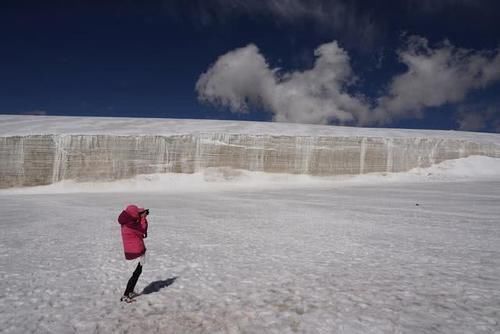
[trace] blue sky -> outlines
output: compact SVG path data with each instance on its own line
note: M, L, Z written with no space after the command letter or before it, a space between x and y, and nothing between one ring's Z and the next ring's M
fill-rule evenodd
M2 48L0 55L0 114L21 114L193 118L275 121L359 126L446 129L500 132L500 17L500 5L497 1L445 0L359 1L335 0L271 0L267 1L211 0L130 1L100 3L89 1L29 2L25 1L2 2L0 21Z

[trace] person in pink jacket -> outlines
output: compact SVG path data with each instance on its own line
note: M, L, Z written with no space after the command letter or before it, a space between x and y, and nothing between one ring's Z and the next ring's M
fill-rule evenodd
M121 298L121 301L130 302L138 294L134 292L134 289L139 277L142 272L142 268L145 263L146 248L143 239L147 237L148 222L147 217L149 213L149 209L140 208L135 205L128 205L125 210L122 211L118 218L118 221L121 226L121 232L125 258L131 262L135 269L127 284L124 294Z

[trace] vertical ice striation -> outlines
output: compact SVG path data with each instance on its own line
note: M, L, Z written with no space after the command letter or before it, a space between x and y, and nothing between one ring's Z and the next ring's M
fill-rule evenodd
M385 141L386 150L387 154L386 156L387 160L386 165L386 172L390 172L394 171L393 154L394 149L393 142L392 138L386 138Z
M315 136L284 136L217 133L194 134L166 136L156 135L45 135L0 137L0 188L48 184L63 180L90 181L100 180L105 181L128 178L141 174L164 173L192 173L213 167L222 167L276 173L323 175L358 174L377 172L401 172L417 167L426 167L445 160L477 155L500 157L500 147L493 143L480 143L452 138L424 137Z
M362 138L361 140L360 153L360 163L359 174L363 174L364 172L365 167L366 149L366 144L367 140L366 138Z
M49 184L52 182L54 161L54 143L51 137L47 136L14 136L10 137L0 137L0 188L19 186L27 186L41 184Z
M58 136L54 138L54 161L52 171L52 183L54 183L65 179L65 174L66 164L67 158L66 149L69 145L71 138L70 136Z

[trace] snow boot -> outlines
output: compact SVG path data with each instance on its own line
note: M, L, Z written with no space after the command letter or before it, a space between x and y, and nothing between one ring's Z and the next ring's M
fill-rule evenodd
M128 296L125 296L125 295L121 297L120 300L122 302L131 303L135 301L134 298L132 298Z

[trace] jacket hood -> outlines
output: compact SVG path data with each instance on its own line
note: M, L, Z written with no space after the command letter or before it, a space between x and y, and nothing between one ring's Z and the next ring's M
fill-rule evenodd
M145 208L139 208L138 206L134 205L128 205L125 210L125 212L133 218L138 219L139 217L139 213L145 210L143 209Z

